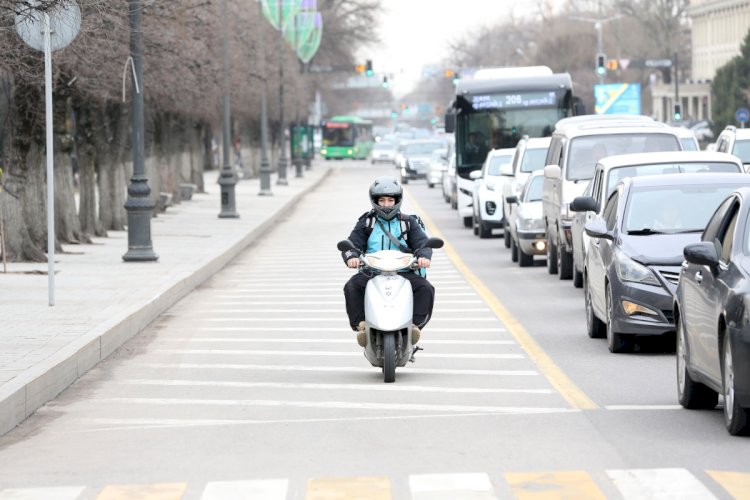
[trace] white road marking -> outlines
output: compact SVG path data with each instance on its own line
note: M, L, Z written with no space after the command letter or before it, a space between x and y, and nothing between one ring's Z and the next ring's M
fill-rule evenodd
M489 476L485 473L463 473L459 474L422 474L409 476L409 482L413 500L435 500L453 498L457 498L469 500L496 500Z
M259 350L237 349L158 349L151 352L171 354L192 354L225 355L258 356L276 356L331 357L361 357L363 353L356 351L325 351L305 350L301 351L291 350ZM433 353L421 352L417 355L422 358L457 359L492 359L499 360L526 359L522 354L499 354L483 353L479 354L463 353Z
M276 337L270 338L255 338L239 337L235 338L223 337L199 337L191 338L188 337L184 338L160 338L159 342L186 342L209 343L218 342L241 343L320 343L351 344L352 339L310 338L280 338ZM426 347L432 345L479 345L483 346L494 345L516 345L513 340L448 340L435 340L427 339L420 342L420 346Z
M459 394L504 394L508 393L519 394L554 394L553 389L509 389L497 388L451 387L423 386L375 384L337 384L261 382L221 381L189 380L138 379L116 381L116 383L125 385L189 387L222 387L258 389L262 388L320 390L345 390L371 392L409 392Z
M275 480L220 481L216 481L207 483L200 500L238 500L242 499L263 500L285 500L287 496L288 484L288 480L284 479L279 479Z
M295 292L305 292L314 293L323 292L337 290L342 291L344 283L340 283L341 286L334 289L313 285L306 287L276 287L274 291ZM456 290L472 290L472 287L468 285L446 285L439 288L438 294L443 294L443 290L447 291ZM231 289L232 291L241 292L268 292L269 288L260 286L258 287L246 287Z
M604 409L615 411L637 411L660 410L681 410L684 408L680 405L606 405Z
M340 317L330 317L314 318L310 317L300 318L289 318L273 317L269 318L245 317L236 317L234 318L205 318L204 321L211 322L245 321L280 322L286 321L301 322L329 322L334 324L339 322L343 319ZM466 323L468 321L473 322L494 322L501 323L497 317L483 317L466 319L466 317L444 317L440 316L437 318L433 318L434 322L438 320L442 322L449 321L458 321ZM472 328L472 332L476 329ZM245 313L250 312L246 310Z
M0 491L0 500L76 500L83 492L86 486L75 486L71 487L22 488L11 488Z
M684 500L704 500L716 498L701 482L686 469L678 468L666 468L664 469L642 469L608 470L607 474L613 481L625 500L636 499Z
M317 372L351 372L376 374L378 369L373 367L349 367L327 366L292 365L223 364L217 363L143 363L138 365L153 368L178 369L204 369L215 370L219 369L234 370L290 371ZM410 367L400 373L419 374L461 375L512 376L540 376L536 370L494 370L472 369L437 369L415 368Z
M215 301L207 300L202 302L204 304L217 306L250 305L279 305L280 301L277 300L273 301ZM345 303L343 294L340 295L340 300L311 300L293 301L285 300L281 303L284 305L342 305ZM484 304L484 301L480 300L439 300L439 304Z
M280 299L295 298L311 298L311 293L298 294L282 293L270 293L270 291L254 290L240 290L242 289L228 290L224 289L222 294L213 295L216 298L230 298L230 299L259 297L265 299L276 298ZM478 297L477 292L446 292L440 291L436 297L436 301L443 297L450 296L456 297L459 296L465 296ZM336 293L324 293L324 291L318 291L314 293L314 298L330 298L343 297L343 287ZM235 293L227 293L229 292L237 292Z
M309 332L326 332L340 334L344 333L353 335L355 333L349 328L343 327L307 327L303 328L297 327L274 327L252 326L243 326L239 327L200 327L190 328L194 331L253 331L285 331L306 333ZM472 327L471 332L506 332L506 329L501 327ZM429 326L423 333L434 332L462 332L462 329L452 328L445 328ZM455 340L456 343L464 343L464 340Z
M311 308L305 309L297 307L293 308L276 308L272 309L268 308L255 308L256 303L245 303L246 307L229 309L212 308L212 309L191 309L181 314L181 316L190 315L223 314L234 314L261 313L288 314L330 313L342 313L342 308L329 309L315 308ZM440 308L440 313L457 313L480 312L490 314L493 312L488 308L484 307L482 308L458 308L454 309L444 308Z
M471 413L483 412L508 414L549 413L557 413L567 410L562 408L495 406L437 405L408 403L360 402L334 401L300 401L249 399L251 400L229 399L180 399L158 398L116 397L114 398L101 398L92 400L102 403L120 403L130 405L189 406L187 405L218 406L273 407L355 410L390 411L417 411Z

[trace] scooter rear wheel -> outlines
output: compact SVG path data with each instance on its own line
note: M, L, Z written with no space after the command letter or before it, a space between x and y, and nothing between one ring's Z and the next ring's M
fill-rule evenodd
M395 381L396 359L396 350L395 333L384 334L383 341L383 357L384 365L383 363L384 382L391 383Z

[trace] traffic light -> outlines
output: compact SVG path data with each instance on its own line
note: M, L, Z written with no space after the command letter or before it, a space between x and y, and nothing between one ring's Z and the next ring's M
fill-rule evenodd
M365 69L365 75L369 77L373 75L372 62L371 60L366 60Z
M443 73L445 78L453 78L455 75L455 71L451 69L445 69Z
M600 54L597 54L596 63L596 71L598 75L604 75L606 72L606 55L602 53L598 53Z
M460 74L459 72L455 72L453 76L453 84L456 85L459 83L460 78Z
M355 72L360 73L364 73L365 71L365 65L363 64L357 64L359 65L355 65L354 70L355 68Z
M387 89L389 86L389 84L387 76L384 76L381 84L384 89Z
M606 66L608 70L616 71L619 67L619 64L617 59L609 59Z
M675 104L674 107L674 120L677 121L681 120L681 105L679 104Z

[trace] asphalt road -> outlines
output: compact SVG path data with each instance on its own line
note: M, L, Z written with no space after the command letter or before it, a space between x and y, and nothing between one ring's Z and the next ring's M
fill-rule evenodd
M727 435L720 411L686 411L676 401L674 355L657 343L643 343L640 353L611 355L604 340L586 337L581 290L546 273L543 261L526 270L512 263L500 237L482 241L462 225L437 188L429 189L424 182L408 183L404 212L424 214L430 232L442 235L450 245L436 252L428 276L438 289L434 317L425 330L416 363L398 370L396 384L382 384L382 374L364 359L347 324L341 290L351 271L344 267L334 244L347 236L357 217L369 209L367 187L376 175L394 173L393 167L338 161L339 169L257 244L14 431L0 439L0 499L10 498L8 489L63 488L40 498L262 498L274 499L373 498L733 498L750 477L748 440Z

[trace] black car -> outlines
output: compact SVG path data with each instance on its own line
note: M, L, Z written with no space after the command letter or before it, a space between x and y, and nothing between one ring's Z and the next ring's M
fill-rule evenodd
M712 408L716 406L719 392L724 396L724 412L726 427L731 434L750 434L750 188L739 188L723 201L710 220L699 242L686 246L684 250L685 258L675 296L674 311L677 328L677 374L679 403L686 408Z
M731 192L742 186L750 186L750 175L735 173L698 173L692 174L647 176L627 178L620 183L605 205L602 219L585 224L585 231L593 239L585 256L584 279L587 321L590 337L607 336L610 352L624 352L632 350L636 335L657 335L672 334L675 330L673 311L673 296L678 283L685 245L698 241L709 219L722 200Z

